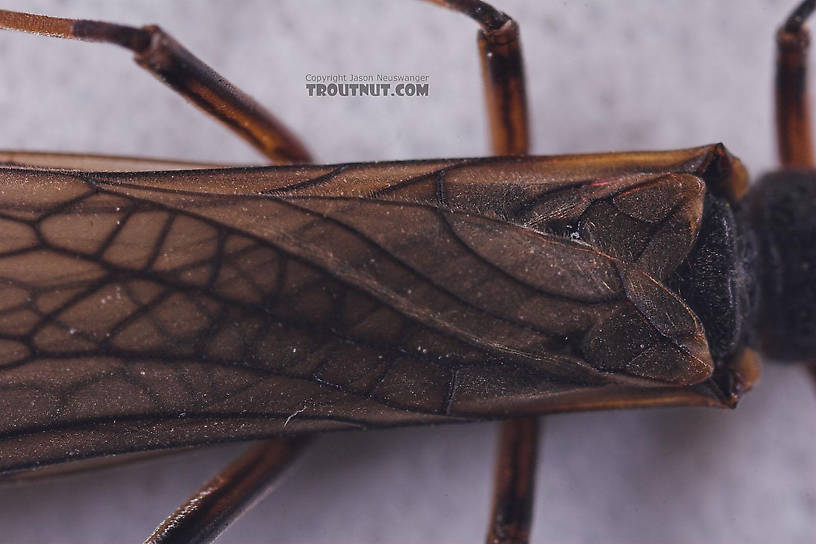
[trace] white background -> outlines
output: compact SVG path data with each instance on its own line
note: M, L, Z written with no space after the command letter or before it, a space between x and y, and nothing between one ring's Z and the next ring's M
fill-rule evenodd
M320 162L486 155L488 151L473 22L424 2L401 0L311 0L222 2L198 0L122 2L102 1L6 0L4 7L70 17L94 18L136 25L158 23L212 66L271 108L308 142ZM547 418L540 460L533 541L540 543L717 543L812 542L816 536L816 408L812 387L801 368L768 366L762 384L733 412L681 409L566 415ZM775 165L771 93L774 31L794 2L787 0L573 2L508 0L496 4L520 21L525 49L535 154L677 148L722 141L757 174ZM224 535L223 543L460 543L482 541L489 504L495 424L337 434L320 438L281 487ZM0 148L84 151L234 162L261 161L248 146L186 104L134 65L128 53L115 47L0 33ZM101 472L18 486L0 486L0 525L4 542L140 542L164 516L241 448L232 446ZM305 74L354 71L430 74L430 98L309 98L305 91Z

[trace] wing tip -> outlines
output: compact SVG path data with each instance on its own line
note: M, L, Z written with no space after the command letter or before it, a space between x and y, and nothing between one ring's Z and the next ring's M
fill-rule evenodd
M704 338L696 338L678 345L674 344L657 346L645 351L629 363L626 368L627 372L635 376L679 386L693 386L712 378L715 369L715 365L708 349L708 345Z

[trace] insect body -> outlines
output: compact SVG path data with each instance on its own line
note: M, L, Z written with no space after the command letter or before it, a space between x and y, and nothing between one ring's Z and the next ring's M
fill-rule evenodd
M661 403L728 404L754 379L753 363L743 347L763 302L752 290L761 279L751 252L757 237L729 236L742 228L749 213L732 213L745 177L720 148L712 147L677 155L584 157L578 163L605 162L598 171L567 167L545 183L506 183L540 167L536 159L398 164L378 167L302 168L223 173L174 174L167 179L148 174L60 173L13 169L7 179L28 175L70 199L19 205L28 215L7 218L18 232L11 258L36 254L71 256L51 270L72 276L73 296L52 315L37 308L49 323L38 337L8 335L11 376L38 355L64 359L63 344L71 348L67 357L101 364L103 380L78 380L71 393L89 391L102 382L122 398L134 394L159 407L152 381L168 361L195 360L180 372L179 394L168 395L170 410L150 412L149 418L168 416L174 430L164 432L156 421L129 433L95 433L80 444L90 455L137 437L163 447L180 438L179 424L206 440L221 439L215 419L247 416L223 411L204 424L183 400L203 392L204 411L241 399L259 402L267 410L260 430L247 420L226 431L231 439L276 430L293 432L328 423L341 400L285 387L286 394L299 395L280 410L256 393L257 380L210 382L207 390L194 366L240 360L239 373L273 369L289 380L311 380L342 395L355 388L377 408L344 408L331 425L356 425L360 420L340 421L350 411L370 425L452 416L468 417L571 407L597 407ZM322 334L344 339L347 345L331 347L332 353L359 344L359 321L342 320L349 308L376 314L384 303L425 325L379 342L369 358L357 353L347 359L369 370L385 349L391 365L409 359L410 387L390 387L394 368L378 373L376 383L337 383L330 362L304 356ZM569 298L591 285L596 289L572 311L563 300L571 329L552 331L545 327L564 323L532 310L545 306L522 289L541 288L542 277L558 290L545 296ZM706 262L705 248L730 251L724 283L714 287L689 264ZM286 344L293 354L284 353L268 330L287 325L305 328L303 345ZM240 352L226 340L233 325L257 331L258 346ZM570 384L551 406L540 386L530 393L530 376L542 383ZM530 233L552 245L534 246L530 259L541 257L539 271L513 259L531 246ZM48 413L47 401L42 412L28 412L29 431L40 421L75 421L60 413ZM133 235L154 242L120 257L113 248ZM122 409L113 402L75 403L69 411ZM114 288L98 297L106 305L81 306L99 285ZM444 381L422 380L416 369L451 372ZM77 217L94 217L92 228L68 235ZM736 293L725 306L710 305L709 293ZM69 289L63 281L36 292L34 299ZM88 327L107 315L120 326ZM136 291L158 287L166 292L141 298ZM540 377L542 353L553 363ZM80 270L82 263L103 264L102 270ZM134 424L121 415L111 419L116 426ZM24 457L33 462L54 460L41 447L42 458ZM583 372L576 383L558 372ZM92 361L94 353L126 361ZM672 353L668 367L654 353ZM658 204L644 215L642 199ZM435 244L455 240L463 250ZM145 215L144 229L128 227ZM498 232L513 243L494 244ZM449 354L477 354L461 362ZM437 266L441 255L457 266ZM299 295L297 306L285 298L290 292ZM42 387L35 401L54 393ZM394 321L377 320L379 332ZM488 374L501 368L504 382ZM471 317L492 318L489 327ZM489 277L477 266L494 266ZM599 228L606 221L618 222L614 228ZM327 243L342 232L343 243ZM50 437L40 444L61 446ZM136 290L123 284L142 280ZM224 383L236 387L223 396ZM388 238L400 226L399 239ZM559 270L572 281L559 281ZM485 308L485 295L496 303ZM280 223L259 220L280 217Z

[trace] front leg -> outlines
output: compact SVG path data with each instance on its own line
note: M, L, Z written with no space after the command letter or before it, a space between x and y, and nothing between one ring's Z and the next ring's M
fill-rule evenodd
M4 10L0 10L0 28L63 38L106 43L118 45L133 52L137 63L181 95L244 139L273 161L279 163L311 163L310 154L289 129L253 99L217 73L155 25L138 28L104 22L51 17Z

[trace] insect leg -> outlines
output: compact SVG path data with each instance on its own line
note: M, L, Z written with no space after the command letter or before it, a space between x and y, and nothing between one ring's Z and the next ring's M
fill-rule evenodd
M273 482L288 465L296 458L309 440L305 438L297 439L271 439L258 442L208 482L161 524L145 542L151 544L207 543L214 540L234 521L270 491Z
M776 107L777 136L780 159L783 166L790 167L812 167L814 163L809 106L807 98L807 56L810 40L809 32L803 27L805 21L816 8L816 0L805 0L793 11L777 34Z
M511 154L527 154L529 146L529 136L525 81L518 25L512 18L479 0L429 0L435 3L464 13L476 20L482 27L478 34L478 44L481 58L493 152L498 155ZM505 421L499 430L501 435L496 463L493 506L487 538L489 544L510 543L524 543L528 541L531 523L538 436L538 423L535 417Z
M531 524L538 440L538 422L536 418L524 418L506 421L502 423L494 484L494 499L486 544L514 543L519 544L528 542Z
M494 153L499 155L516 154L524 154L528 151L529 139L527 116L526 89L520 42L519 26L511 17L480 0L428 0L434 3L466 14L478 22L482 28L478 34L478 45L482 61L482 69L486 93L487 108Z
M96 21L67 19L0 10L0 28L64 38L116 44L135 52L136 62L184 97L247 141L268 157L277 162L294 163L309 162L309 155L305 148L291 132L268 111L197 58L157 26L147 26L138 28Z
M529 136L526 89L518 24L506 14L479 0L428 0L434 3L466 14L479 23L478 44L481 57L493 153L497 155L527 154L529 150ZM522 544L528 541L531 524L538 437L538 422L536 418L524 418L505 421L501 424L499 449L496 462L493 504L487 538L488 544Z

